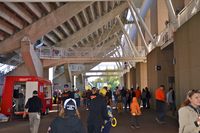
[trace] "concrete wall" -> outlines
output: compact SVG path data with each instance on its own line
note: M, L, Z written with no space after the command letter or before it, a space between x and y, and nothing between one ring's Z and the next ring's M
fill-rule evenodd
M19 66L14 70L7 74L9 76L30 76L30 75L27 69L25 64L22 64Z
M32 60L34 64L35 69L37 73L37 76L42 77L44 77L43 72L43 66L41 61L34 49L33 45L30 45L30 54L32 58Z
M131 87L130 78L130 74L131 76L130 72L126 72L123 76L124 80L124 86L126 89L130 89ZM123 86L122 85L122 87L123 87Z
M158 15L156 16L158 16L157 20L158 34L159 34L164 30L166 26L165 25L166 20L169 20L168 15L168 10L166 5L165 0L157 0L157 7L158 5L157 11Z
M159 47L154 49L152 52L147 55L147 72L148 82L148 86L150 89L150 91L154 93L154 91L158 86L162 84L165 85L167 90L169 90L167 89L175 84L170 84L168 80L169 77L173 77L174 76L174 72L173 57L174 57L173 52L173 45L171 44L163 50L162 51ZM154 68L158 65L161 66L161 70L159 71Z
M192 0L184 0L184 5L186 5Z
M49 68L44 68L43 71L43 78L48 79L49 79Z
M131 88L130 81L130 72L131 71L127 72L127 87L126 85L127 89L129 89Z
M158 24L157 17L158 19L157 14L157 1L153 2L155 3L152 3L150 10L150 23L151 27L150 25L151 33L153 35L158 33L158 25L157 27Z
M183 9L185 4L184 0L172 0L173 8L174 6L174 11L177 13Z
M175 77L176 87L178 99L178 103L181 103L185 98L186 92L190 89L199 89L200 87L199 77L200 73L200 64L199 60L200 54L200 39L199 35L200 27L200 13L198 13L190 20L175 32L175 48L174 53L176 61L175 68Z
M140 62L142 63L136 63L136 87L139 86L141 87L139 88L145 88L147 85L147 64L145 63Z

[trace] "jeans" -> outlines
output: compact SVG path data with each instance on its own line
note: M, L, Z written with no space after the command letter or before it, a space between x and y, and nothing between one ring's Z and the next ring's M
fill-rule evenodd
M33 133L38 133L39 126L40 122L40 114L38 113L29 113L29 117L30 127L30 132Z
M158 120L163 121L164 121L165 115L165 102L158 100L156 100L156 111Z

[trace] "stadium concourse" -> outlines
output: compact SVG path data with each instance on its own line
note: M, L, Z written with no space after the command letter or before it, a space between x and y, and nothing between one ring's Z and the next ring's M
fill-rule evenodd
M111 132L109 133L131 133L135 132L140 133L177 133L178 131L178 125L177 120L171 117L166 117L166 124L161 125L156 122L155 117L155 111L150 109L151 110L147 110L143 111L142 115L140 118L140 124L141 124L139 129L132 129L130 125L130 119L131 117L129 112L124 112L121 114L119 114L115 113L115 118L116 116L118 122L116 127L115 128L111 128ZM0 123L0 132L3 133L28 133L29 131L29 124L28 119L24 120L25 119L16 119L18 120L14 120L8 123ZM46 133L49 125L53 119L57 116L57 113L56 112L52 112L42 118L39 130L39 133ZM83 121L84 125L85 129L87 125L87 111L84 109L80 109L81 115L81 120Z

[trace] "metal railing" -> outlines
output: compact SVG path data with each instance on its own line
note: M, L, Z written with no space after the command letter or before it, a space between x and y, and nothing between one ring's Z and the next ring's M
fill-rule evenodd
M52 48L40 47L42 48L38 48L40 49L36 51L41 59L43 58L47 59L48 58L52 58L50 59L55 58L55 59L58 58L73 57L80 57L88 55L86 56L89 57L94 57L94 56L96 53L92 51L68 51L67 49L61 48Z
M178 14L177 17L178 25L177 29L178 28L186 22L193 16L198 12L200 11L200 0L191 0L193 1L189 1L191 2L185 6Z
M87 50L83 51L68 51L67 49L61 48L51 48L43 47L41 48L37 50L36 49L37 54L40 58L41 59L57 59L69 57L91 57L91 58L95 57L99 57L99 55L106 55L108 54L106 50L100 50L100 48L97 52L97 50L92 51Z

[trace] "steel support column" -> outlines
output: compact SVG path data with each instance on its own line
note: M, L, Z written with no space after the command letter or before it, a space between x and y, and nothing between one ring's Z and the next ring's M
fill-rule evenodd
M146 52L149 53L148 47L143 34L140 26L138 22L138 16L137 18L136 13L131 6L130 4L130 9L132 10L130 10L135 21L136 26L143 41L145 48ZM129 0L128 3L130 3Z
M124 28L124 26L119 16L116 17L118 21L120 24L120 26L123 32L128 44L131 49L132 53L133 51L134 56L138 56L139 54L137 50L130 37Z
M176 28L177 21L177 17L174 10L171 0L165 0L168 11L170 19L170 22L172 22Z
M155 39L154 41L153 37L150 32L148 28L140 14L139 14L137 9L134 3L132 2L134 1L128 0L127 0L131 10L132 15L134 16L134 11L142 25L147 33L147 34L149 37L151 41L151 42L155 42Z

